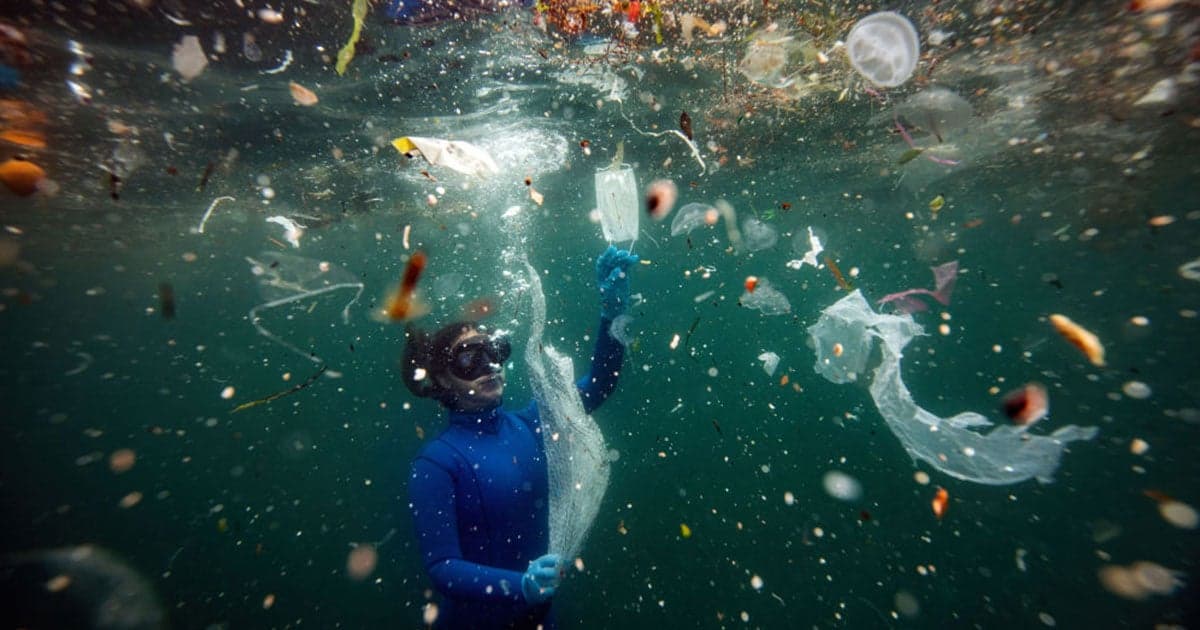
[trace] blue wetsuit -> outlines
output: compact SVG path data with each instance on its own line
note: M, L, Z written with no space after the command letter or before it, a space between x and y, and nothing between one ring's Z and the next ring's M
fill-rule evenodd
M550 602L531 606L522 595L521 580L529 562L548 552L548 473L540 431L540 413L534 403L515 413L498 407L478 412L449 411L449 427L423 448L413 463L409 489L412 513L425 568L445 600L439 611L438 626L450 628L517 628L554 627L549 616ZM625 349L608 331L612 321L602 317L590 372L577 382L585 409L590 413L606 399L615 388Z

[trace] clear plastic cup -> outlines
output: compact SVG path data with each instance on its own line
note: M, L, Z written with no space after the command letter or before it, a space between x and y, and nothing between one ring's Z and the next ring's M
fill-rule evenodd
M853 25L846 42L846 49L853 67L865 78L874 84L883 87L895 87L903 84L913 75L919 56L919 39L916 29L908 19L898 13L888 11L871 14Z

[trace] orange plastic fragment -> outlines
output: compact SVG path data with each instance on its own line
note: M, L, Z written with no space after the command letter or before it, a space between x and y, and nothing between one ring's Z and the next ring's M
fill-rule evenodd
M41 132L10 129L0 132L0 140L13 144L28 148L39 149L43 149L47 146L44 135Z
M46 178L46 173L42 168L31 162L16 158L12 158L0 164L0 180L13 192L18 195L27 196L37 191L39 184Z
M948 491L940 486L936 492L935 496L931 502L931 507L933 512L937 519L941 520L948 509L949 497Z
M1105 349L1097 336L1074 322L1066 316L1059 314L1052 314L1048 319L1059 334L1083 353L1093 365L1100 367L1105 366Z

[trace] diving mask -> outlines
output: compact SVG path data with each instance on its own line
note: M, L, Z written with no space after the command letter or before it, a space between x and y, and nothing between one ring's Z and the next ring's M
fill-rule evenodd
M486 375L499 372L503 363L508 359L511 353L511 346L507 337L503 336L487 337L481 336L466 340L455 347L451 352L448 369L451 374L460 379L467 381L471 381Z

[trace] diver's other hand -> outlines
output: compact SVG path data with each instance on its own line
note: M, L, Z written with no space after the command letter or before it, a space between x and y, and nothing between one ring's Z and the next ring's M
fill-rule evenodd
M546 554L530 562L527 570L524 574L522 580L522 591L526 601L530 604L541 604L554 596L557 587L561 581L560 566L561 560L559 554Z
M630 290L629 275L631 267L639 263L640 258L626 250L617 249L614 245L610 245L597 259L596 268L599 288L601 295L601 304L602 316L608 319L613 319L626 311L630 301Z

